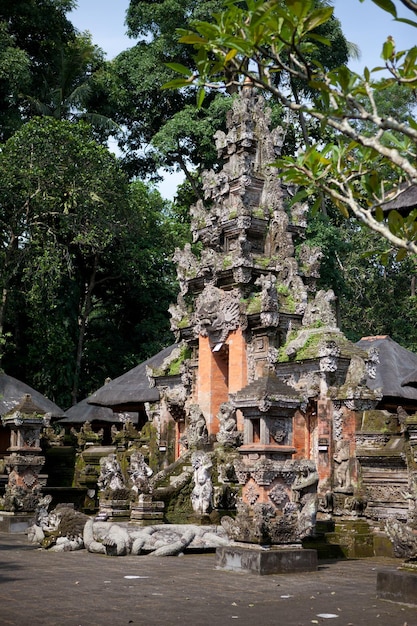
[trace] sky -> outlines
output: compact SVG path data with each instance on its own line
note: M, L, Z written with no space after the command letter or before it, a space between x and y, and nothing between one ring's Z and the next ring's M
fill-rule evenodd
M405 24L395 23L390 15L376 6L371 0L366 0L362 3L357 0L333 0L335 16L341 21L343 31L347 40L358 45L361 52L361 58L357 61L351 61L349 64L352 70L361 73L365 66L371 69L381 64L380 54L383 43L389 35L394 38L397 50L403 50L417 44L417 30ZM90 31L94 43L103 49L109 61L119 53L135 44L134 39L128 38L126 34L125 17L127 9L130 4L129 0L77 0L78 8L67 15L78 31ZM182 179L180 175L174 175L166 178L159 188L162 195L167 198L172 199L177 185ZM394 0L400 17L412 18L411 12L406 10L398 0Z

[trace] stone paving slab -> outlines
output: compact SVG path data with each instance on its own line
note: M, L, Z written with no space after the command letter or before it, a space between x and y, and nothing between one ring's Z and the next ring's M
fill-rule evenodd
M325 624L337 626L417 626L417 608L385 601L376 597L377 571L398 568L398 561L390 559L375 559L320 562L318 572L263 576L215 569L215 554L190 554L180 557L131 556L113 557L91 554L86 551L55 553L42 550L28 544L25 536L0 533L0 626L128 626L169 626L177 624L188 626L224 625L245 626L305 626L311 624Z

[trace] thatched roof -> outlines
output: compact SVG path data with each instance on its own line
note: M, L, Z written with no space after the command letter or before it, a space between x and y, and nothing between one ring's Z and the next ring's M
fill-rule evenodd
M396 193L399 191L398 195L395 198L384 203L381 206L384 211L396 210L401 213L408 212L413 208L417 207L417 185L411 185L405 184L400 186Z
M14 378L3 373L0 373L0 415L5 415L18 408L27 394L30 395L33 405L45 413L49 413L54 418L59 417L63 417L64 413L57 405L41 394L26 384Z
M94 404L107 407L142 404L146 402L155 402L159 400L159 393L157 387L150 387L149 381L146 372L147 367L160 368L163 362L172 352L177 346L177 344L173 344L124 374L106 384L90 396L86 401L90 404Z
M114 423L119 423L121 414L115 412L109 407L88 404L87 399L84 399L69 409L65 413L65 417L57 422L60 424L81 424L87 421L91 423L95 422ZM123 413L123 417L128 418L134 424L138 422L138 412L130 412L128 413Z
M355 344L365 350L372 348L376 348L378 352L379 363L376 364L376 373L375 378L367 378L367 386L372 389L376 389L381 388L384 397L403 398L409 400L417 400L417 355L401 346L388 336L383 336L365 337Z

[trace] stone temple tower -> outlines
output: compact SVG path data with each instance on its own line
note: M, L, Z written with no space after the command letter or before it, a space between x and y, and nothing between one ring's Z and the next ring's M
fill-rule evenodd
M192 350L194 366L191 370L193 402L199 405L205 417L209 435L215 435L218 429L217 415L220 405L252 381L264 375L277 359L279 347L285 342L288 332L299 327L307 304L308 291L314 288L314 277L317 273L317 252L305 253L306 262L301 273L294 255L293 235L301 234L304 226L304 208L297 204L290 213L286 210L289 198L288 193L283 187L272 164L280 153L283 137L281 129L269 130L269 113L262 98L248 85L235 102L227 120L228 133L218 131L215 136L219 159L225 164L220 172L208 171L204 172L204 198L193 207L191 225L194 242L201 245L201 256L196 256L189 245L176 255L180 288L177 304L171 307L172 327L180 340L184 340Z
M203 176L204 198L191 208L191 227L194 244L176 252L177 269L180 288L177 303L170 308L171 323L179 345L160 372L149 372L160 392L158 415L161 432L175 424L178 456L185 447L210 447L218 440L222 407L229 403L236 413L236 428L244 442L238 453L245 463L309 461L310 465L290 470L307 474L314 468L323 502L328 492L352 493L358 470L351 460L354 444L356 411L375 407L378 396L364 385L370 362L367 353L350 343L339 329L333 309L334 293L316 290L321 252L302 243L305 222L306 206L291 202L291 190L284 186L273 163L280 154L284 137L281 129L270 130L270 115L264 100L249 83L234 101L227 119L227 132L218 131L214 137L222 170L205 172ZM262 489L255 479L248 482L246 469L242 469L243 499L247 501L286 502L289 485L278 485L273 475L262 468ZM334 485L334 469L336 462L339 475Z

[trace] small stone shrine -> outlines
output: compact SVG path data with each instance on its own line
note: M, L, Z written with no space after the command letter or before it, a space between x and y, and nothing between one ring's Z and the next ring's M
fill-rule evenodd
M46 475L41 479L40 472L45 461L40 445L41 431L44 426L49 426L50 417L34 404L30 395L26 394L18 405L13 408L10 412L2 416L2 424L10 428L11 432L10 446L7 451L11 454L5 458L5 463L8 474L8 480L2 505L1 518L1 526L8 531L17 532L21 529L25 529L33 520L34 514L41 496L41 487L46 481Z

